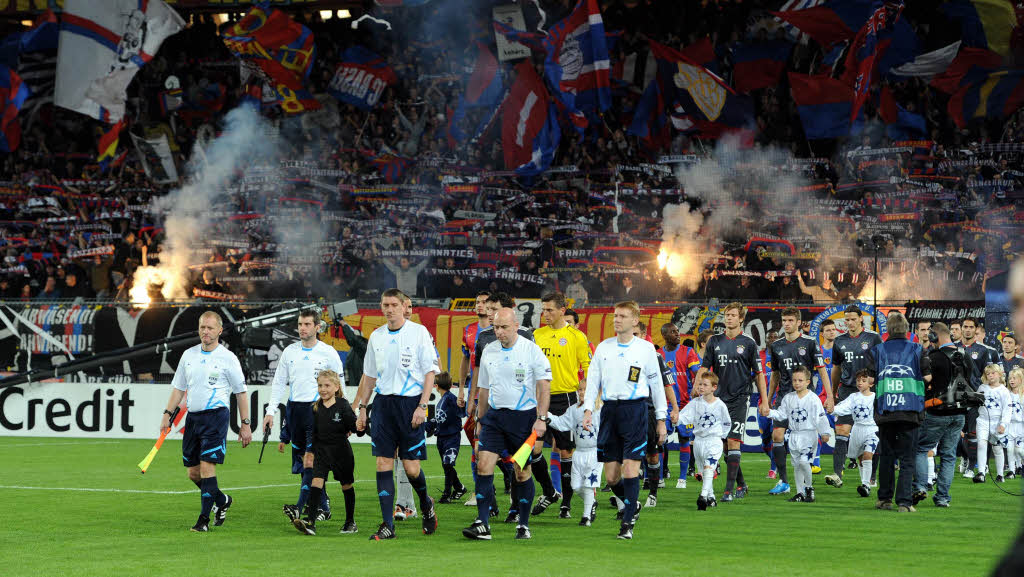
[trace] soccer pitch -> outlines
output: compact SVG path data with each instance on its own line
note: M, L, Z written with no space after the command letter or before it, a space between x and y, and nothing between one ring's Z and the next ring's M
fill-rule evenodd
M262 464L257 464L259 442L244 450L236 443L230 444L226 464L218 468L219 486L236 499L225 524L204 535L188 532L198 515L199 497L180 464L180 441L168 441L145 476L135 466L151 447L152 441L24 438L0 437L0 500L6 521L0 527L0 576L305 575L369 576L374 575L605 575L644 574L759 576L811 575L846 576L904 575L941 576L987 575L1019 529L1021 500L998 490L992 483L977 486L956 475L952 507L941 511L925 500L915 515L873 510L874 498L859 498L851 481L839 491L825 485L820 474L815 476L817 503L793 503L768 495L767 459L760 455L744 455L744 469L752 492L749 497L702 513L696 510L697 483L691 479L689 489L676 490L674 476L660 493L657 509L644 509L631 542L616 540L617 524L606 493L599 493L599 512L593 528L577 526L582 503L576 496L572 520L557 519L557 506L531 519L532 541L513 541L514 528L494 519L492 542L469 542L460 533L473 519L477 510L461 505L438 505L439 531L433 536L422 536L419 519L396 523L398 539L381 543L367 541L381 519L374 484L374 463L367 444L355 444L358 535L339 535L344 516L340 487L330 481L334 519L319 524L317 537L300 536L281 512L282 504L296 502L298 477L289 473L290 456L269 443ZM433 453L425 464L431 494L437 498L443 486L439 460ZM468 449L459 458L460 477L469 485ZM1020 481L1008 481L1003 488L1020 493ZM720 497L725 476L715 482ZM504 515L508 498L500 497Z

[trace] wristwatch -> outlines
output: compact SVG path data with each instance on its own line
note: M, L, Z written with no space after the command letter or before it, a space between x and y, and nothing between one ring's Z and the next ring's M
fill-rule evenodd
M538 419L546 424L549 424L551 420L550 417L546 416L542 416L538 417Z
M420 408L426 410L428 407L428 405L422 403L417 406Z
M247 418L241 420L241 424L244 425L251 425L251 419Z
M368 408L366 407L368 406L364 403L359 403L358 407L360 410Z
M165 414L169 416L173 416L173 414L172 412L165 409L163 412Z

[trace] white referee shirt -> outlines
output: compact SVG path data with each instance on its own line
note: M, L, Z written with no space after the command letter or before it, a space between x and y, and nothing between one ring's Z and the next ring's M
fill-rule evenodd
M526 410L537 407L536 384L538 380L552 380L552 372L550 363L538 345L519 334L511 347L505 349L499 341L494 341L485 347L482 354L478 387L484 389L489 389L488 404L491 408L501 409Z
M407 319L399 330L391 332L386 324L379 327L370 335L364 360L363 372L366 376L376 378L375 393L385 395L418 396L422 394L426 373L439 372L437 352L430 334L424 326Z
M266 409L266 415L274 415L284 394L285 387L290 387L288 402L312 402L319 398L317 381L317 377L322 370L329 369L338 373L340 378L344 380L343 369L338 352L331 346L319 340L310 348L303 347L301 341L293 343L284 349L279 358L272 383L270 401Z
M646 340L635 337L627 344L618 343L616 336L603 341L597 346L588 370L584 409L593 411L597 396L600 392L602 400L630 400L650 397L654 403L656 419L665 419L667 412L667 405L657 353L653 345Z
M213 351L207 352L202 350L202 345L196 345L186 350L182 355L172 380L172 386L178 390L187 391L187 408L189 413L230 406L230 394L234 394L246 392L245 379L238 358L224 346L219 344Z

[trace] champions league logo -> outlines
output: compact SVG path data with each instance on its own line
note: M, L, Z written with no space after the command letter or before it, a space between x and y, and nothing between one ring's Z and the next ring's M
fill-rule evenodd
M913 369L904 365L887 365L879 374L879 379L888 378L897 378L907 376L913 376Z
M709 413L704 413L699 419L699 424L702 429L706 430L711 428L716 425L716 418L713 414Z
M993 395L992 397L986 396L985 406L989 411L999 408L999 404L998 400Z
M442 463L448 465L454 464L456 462L458 455L458 450L453 447L446 450L442 457Z
M861 420L867 419L871 416L872 410L869 406L865 405L858 405L854 407L853 414L856 419Z
M807 409L799 408L794 410L789 419L797 423L802 423L808 420L808 414Z
M444 422L447 420L446 413L443 409L435 408L435 422Z

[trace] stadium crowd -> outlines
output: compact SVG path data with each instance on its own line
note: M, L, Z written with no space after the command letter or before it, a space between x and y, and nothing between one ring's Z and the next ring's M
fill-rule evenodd
M190 285L210 298L373 297L392 285L420 298L470 297L483 288L535 297L557 288L582 303L713 298L786 302L842 302L869 291L877 263L881 298L911 298L914 288L939 284L958 297L979 298L987 275L1004 269L1018 249L1019 203L1022 111L1002 120L976 119L961 131L945 111L947 98L918 79L886 80L899 103L927 118L928 134L894 139L870 99L862 134L848 139L807 140L784 74L778 85L752 91L756 128L751 149L740 150L742 160L722 170L722 158L736 151L695 134L673 130L670 141L658 144L627 132L643 88L624 76L616 83L611 109L579 139L564 133L551 169L527 189L503 166L501 139L493 121L475 138L453 139L451 124L482 41L494 52L489 7L457 19L446 2L415 9L420 18L378 9L393 30L369 22L354 31L346 18L322 20L317 10L288 10L315 33L317 52L307 86L323 108L293 117L265 108L279 157L273 186L248 186L262 177L245 172L218 202L219 218L210 236L237 241L197 243ZM187 180L156 183L124 133L120 162L104 171L93 152L104 125L46 104L24 121L21 147L3 157L0 298L30 300L85 298L128 300L136 267L158 264L164 243L163 217L150 204ZM129 88L129 131L142 137L166 135L178 174L185 176L192 147L222 130L223 116L246 98L237 63L220 38L231 22L216 24L211 14L193 13L189 28L170 38ZM613 67L644 51L649 38L681 50L709 41L715 52L717 71L732 84L735 44L789 38L795 44L785 70L806 73L820 70L827 52L766 13L778 2L652 2L632 8L614 1L602 7L606 30L625 30L611 49ZM388 62L397 78L370 112L336 100L326 90L346 47L365 45ZM657 264L666 206L680 202L702 217L690 231L701 243L702 277L677 286ZM938 47L957 35L940 16L908 5L906 14L924 45ZM273 231L273 212L322 221L318 230L301 240L282 241ZM710 194L689 189L707 170L723 174ZM168 108L164 89L172 76L180 82L182 106ZM548 23L568 15L572 2L545 3ZM288 257L290 244L309 242L325 245L316 254ZM461 122L466 132L493 111L477 107ZM793 153L784 162L774 151Z

